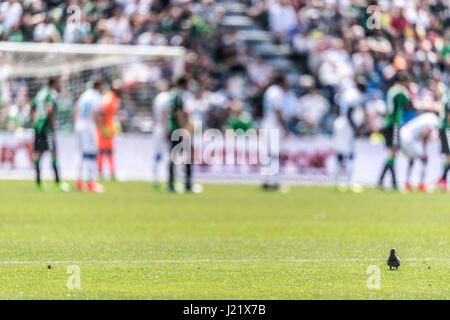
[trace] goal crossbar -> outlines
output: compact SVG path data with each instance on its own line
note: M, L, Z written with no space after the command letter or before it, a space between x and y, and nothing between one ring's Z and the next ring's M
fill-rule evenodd
M91 44L71 44L57 43L7 42L0 42L0 52L13 52L45 54L67 54L88 55L109 56L112 58L106 59L110 64L113 60L113 57L126 56L164 58L171 58L174 62L174 78L178 78L183 74L184 66L185 48L173 46L154 46L132 45ZM102 61L98 60L99 65L103 65ZM19 75L21 70L16 70Z

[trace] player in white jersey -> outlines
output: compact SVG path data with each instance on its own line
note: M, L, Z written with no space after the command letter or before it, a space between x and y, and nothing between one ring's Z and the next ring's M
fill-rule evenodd
M263 101L264 110L263 113L263 119L261 124L261 128L267 130L268 135L268 140L271 141L270 134L272 130L277 130L279 135L278 146L279 153L282 151L282 142L288 135L288 130L287 125L284 120L284 114L283 110L285 106L285 99L290 88L287 78L280 76L275 79L274 83L268 88L264 94ZM275 154L273 152L275 146L271 146L269 141L271 168L278 168L277 173L267 175L263 184L263 190L279 190L280 154Z
M437 115L431 112L427 112L416 117L401 128L400 133L401 149L404 154L408 157L409 161L407 172L405 189L410 192L413 188L411 184L411 173L415 160L419 159L422 163L422 169L421 178L419 186L419 191L427 191L427 187L425 182L428 157L427 152L427 144L434 132L437 132L439 125L439 119Z
M355 138L358 134L358 126L355 121L355 114L363 109L364 113L364 117L368 117L364 107L365 99L364 95L367 87L361 83L356 86L352 85L344 89L338 98L339 114L333 125L333 142L336 155L336 165L334 179L335 188L339 188L339 190L351 190L355 192L361 192L361 187L355 184L352 185L352 179L354 164ZM341 171L345 171L346 178L346 182L345 186L339 186L339 176Z
M98 151L96 128L99 121L99 111L101 107L102 99L102 94L104 87L104 82L101 80L96 80L92 89L89 89L84 92L77 101L74 113L75 124L74 128L78 138L81 157L79 168L78 179L75 187L80 191L85 189L83 178L85 168L87 172L87 186L89 191L96 192L103 192L103 187L95 181L96 159Z
M167 134L168 111L170 106L171 96L169 86L166 82L161 82L160 87L160 92L156 96L153 102L153 117L154 125L152 137L153 155L153 176L154 186L157 190L161 188L161 181L159 173L161 173L160 166L164 153L169 149Z

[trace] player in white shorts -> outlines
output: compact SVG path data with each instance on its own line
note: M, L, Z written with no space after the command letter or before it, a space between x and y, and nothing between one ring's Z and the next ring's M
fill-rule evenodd
M169 146L167 136L168 111L170 106L171 96L169 85L165 82L160 82L160 92L156 96L153 102L153 115L154 127L152 135L153 159L153 180L155 189L161 189L160 166L164 153L168 152Z
M287 78L282 76L278 76L272 85L268 88L264 94L263 100L264 108L263 119L261 123L261 128L267 130L268 144L268 151L270 151L270 163L270 167L267 167L268 171L276 168L277 172L267 172L267 173L264 179L263 188L265 190L278 190L280 186L279 183L279 171L281 166L280 159L280 154L282 150L282 141L287 137L288 133L287 125L284 120L283 116L284 114L283 109L286 107L285 100L286 95L289 91L290 87ZM270 143L271 139L270 134L273 130L277 130L279 135L278 146L271 146ZM274 147L278 147L279 154L274 154Z
M75 125L75 131L77 135L81 157L79 167L78 179L76 184L76 188L81 191L85 189L84 178L83 180L84 169L87 173L87 186L89 191L96 192L103 192L103 187L95 181L96 163L96 159L98 151L97 137L96 130L96 126L99 120L99 111L101 107L104 86L104 82L101 80L95 80L92 88L85 91L80 97L77 102L74 113Z
M416 159L420 159L422 163L422 169L421 178L419 186L419 190L426 191L427 187L425 182L426 174L426 169L428 160L427 149L427 144L434 132L437 132L439 125L439 119L437 115L431 112L427 112L418 116L403 126L400 131L401 151L408 157L409 161L407 170L405 190L410 191L413 189L410 179L413 166Z
M355 138L358 132L358 127L355 121L355 113L363 110L364 116L367 116L364 106L364 95L366 88L364 84L358 84L358 86L351 85L343 90L338 100L339 108L339 117L334 121L333 128L333 143L336 154L336 166L334 174L334 182L335 188L339 188L339 190L351 190L355 192L361 192L361 187L354 184L352 186L352 179L354 164ZM345 171L346 181L345 186L339 186L339 178L341 171Z

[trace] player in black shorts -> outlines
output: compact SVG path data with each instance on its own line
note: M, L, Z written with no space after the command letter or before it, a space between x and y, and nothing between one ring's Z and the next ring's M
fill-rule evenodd
M450 115L449 96L449 92L447 91L442 100L442 107L440 115L441 121L440 129L439 133L440 133L441 147L442 153L445 155L445 159L443 171L443 175L438 182L439 187L444 191L447 191L447 176L450 169Z
M172 150L185 139L189 137L182 136L179 140L172 140L174 132L180 129L188 130L189 122L188 115L184 108L183 93L187 88L187 78L179 78L171 92L171 97L168 118L168 133L171 146L171 151L169 163L169 192L175 192L175 166L174 159L172 159ZM192 166L191 161L187 160L185 165L186 165L185 189L188 193L192 191ZM191 154L187 157L191 158Z
M48 86L43 87L36 95L32 101L31 119L32 119L35 132L34 143L34 156L36 175L36 185L39 190L44 190L41 181L40 163L43 154L48 151L52 154L52 165L55 176L56 188L62 191L68 191L68 185L61 183L58 170L57 161L55 134L54 127L58 95L61 89L61 80L58 78L53 78L48 81Z
M384 188L384 179L387 173L390 172L392 179L392 186L394 190L398 190L397 181L395 171L395 160L397 152L400 148L400 130L403 120L403 113L405 108L411 105L411 101L408 88L410 82L410 78L408 74L402 72L397 75L397 80L393 86L387 91L387 113L384 127L381 133L385 136L386 145L389 149L389 156L384 166L380 177L378 183L379 188Z

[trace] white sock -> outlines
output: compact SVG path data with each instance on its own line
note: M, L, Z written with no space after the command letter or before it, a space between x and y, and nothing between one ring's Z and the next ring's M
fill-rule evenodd
M95 178L96 163L95 160L91 159L87 160L86 159L86 164L88 176L88 182L93 182Z
M161 160L161 156L155 155L154 159L153 168L153 180L155 184L159 184L160 182L160 178L158 173L159 173L158 171Z
M350 188L352 181L353 172L354 166L354 161L352 157L347 157L346 160L346 180L347 188Z
M337 156L336 158L336 165L334 171L334 186L337 187L338 187L339 181L339 177L341 169L342 169L341 162Z
M408 164L407 172L406 177L406 182L409 183L411 182L411 177L412 171L414 164L415 163L410 161Z
M82 156L79 163L78 178L81 182L83 179L84 162L84 158Z
M424 183L425 182L427 167L427 161L422 161L422 166L421 179L421 183Z

